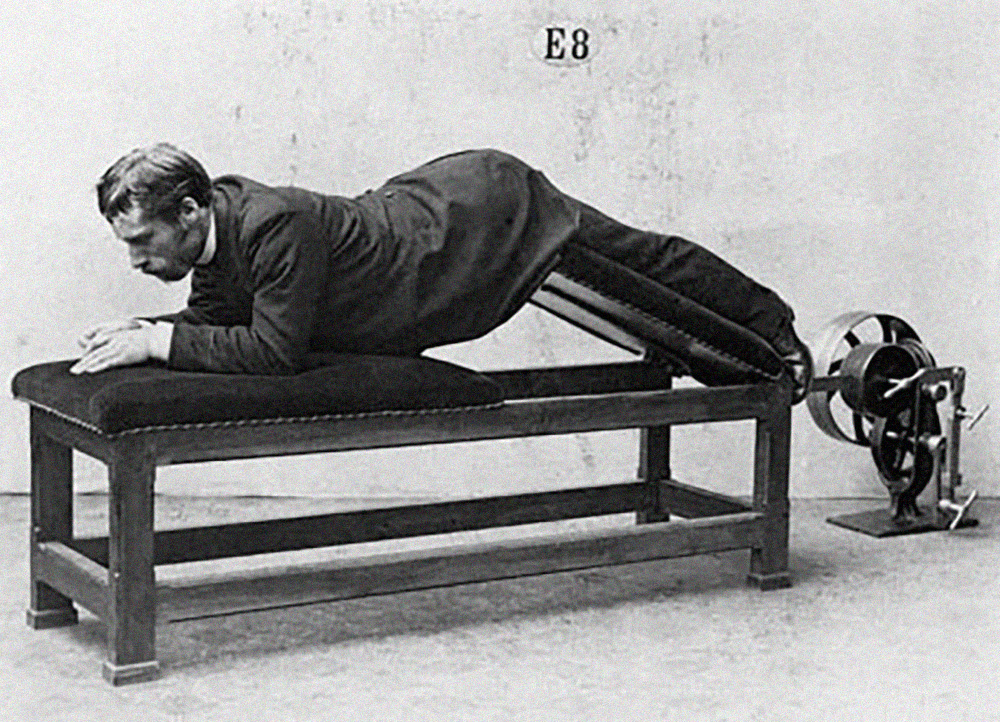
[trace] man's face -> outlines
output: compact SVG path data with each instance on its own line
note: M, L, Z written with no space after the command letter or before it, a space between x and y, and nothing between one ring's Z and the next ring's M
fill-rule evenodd
M191 269L198 252L192 246L191 232L179 220L172 223L157 218L149 219L145 217L141 208L135 205L127 211L120 213L112 219L111 224L116 237L127 244L130 263L132 267L165 281L176 281L184 278Z

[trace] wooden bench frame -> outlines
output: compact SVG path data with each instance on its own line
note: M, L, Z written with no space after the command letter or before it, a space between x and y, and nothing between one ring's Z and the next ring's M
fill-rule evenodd
M36 629L76 623L75 601L105 621L109 646L103 674L113 685L152 678L160 672L154 649L157 613L210 599L224 604L229 597L257 596L256 608L337 599L607 565L749 548L749 581L766 590L788 586L788 500L790 393L786 385L773 383L719 388L672 388L669 371L641 362L489 373L506 388L508 401L493 407L430 413L375 414L317 420L152 429L107 436L32 405L30 413L31 465L30 605L27 622ZM153 531L154 481L157 466L203 461L583 432L642 428L638 481L613 485L195 528ZM156 587L155 565L627 512L637 512L637 526L474 544L285 570L277 577L217 581L187 587ZM747 419L756 420L752 502L678 484L670 476L670 431L672 425ZM107 537L74 539L72 461L74 448L107 464L109 476L109 528Z

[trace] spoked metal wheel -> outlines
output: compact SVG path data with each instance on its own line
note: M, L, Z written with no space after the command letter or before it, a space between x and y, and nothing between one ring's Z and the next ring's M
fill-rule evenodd
M873 424L871 440L871 451L882 481L888 489L892 500L891 511L894 518L913 517L921 515L916 500L933 477L935 466L934 452L922 439L929 435L940 435L941 425L935 405L928 400L920 399L915 406L903 409L885 418L877 418ZM912 418L915 411L920 415L918 419Z
M896 344L902 346L914 356L918 368L933 366L934 360L930 353L922 344L914 329L905 321L892 315L861 311L846 313L834 319L821 334L816 344L815 365L816 378L839 376L845 360L852 349L863 344ZM841 396L839 387L810 392L807 397L807 406L815 422L823 432L835 439L863 446L871 446L872 428L875 418L849 406Z

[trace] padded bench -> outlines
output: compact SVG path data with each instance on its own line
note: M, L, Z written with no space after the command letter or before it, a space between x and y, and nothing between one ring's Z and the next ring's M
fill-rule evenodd
M40 629L76 623L79 603L107 624L108 651L103 674L113 685L156 677L155 630L156 616L213 598L214 610L237 598L242 611L249 596L262 608L738 549L750 549L749 580L764 590L788 586L788 492L791 386L778 380L713 387L673 388L673 378L683 371L642 334L642 328L625 322L634 309L616 306L557 272L535 297L535 302L606 338L645 354L640 360L619 363L479 373L425 357L331 356L320 366L294 376L247 376L178 372L151 365L73 376L66 361L40 364L20 371L12 381L13 394L30 405L31 504L29 625ZM192 462L598 431L641 428L638 478L628 482L553 491L159 531L152 525L156 467ZM190 586L156 586L155 566L621 513L635 512L636 525L337 561L258 578L219 579ZM748 419L757 424L750 501L678 483L670 473L670 430L673 425ZM77 450L107 464L109 483L108 535L94 538L74 537L72 451Z

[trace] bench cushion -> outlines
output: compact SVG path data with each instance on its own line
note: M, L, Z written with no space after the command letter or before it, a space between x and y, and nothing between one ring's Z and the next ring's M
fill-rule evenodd
M68 370L74 361L47 362L21 370L12 380L13 396L106 435L184 425L279 421L362 414L430 411L494 405L504 400L500 386L484 375L449 363L421 357L334 355L323 360L326 365L291 376L267 376L181 372L151 365L111 369L94 374L71 375Z

